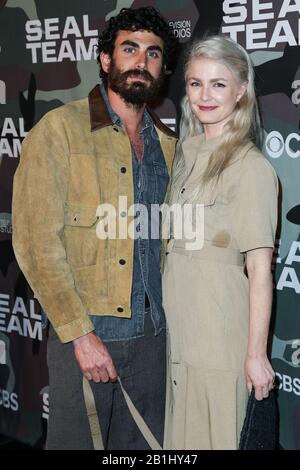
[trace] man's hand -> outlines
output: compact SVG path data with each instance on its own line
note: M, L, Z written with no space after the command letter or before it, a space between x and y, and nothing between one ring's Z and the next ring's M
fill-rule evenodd
M88 380L92 380L97 383L102 382L115 381L117 378L117 373L110 355L106 347L98 336L93 332L91 332L74 340L73 341L75 357L83 374Z

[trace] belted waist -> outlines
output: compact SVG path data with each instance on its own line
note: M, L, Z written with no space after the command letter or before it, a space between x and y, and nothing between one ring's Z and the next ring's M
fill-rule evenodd
M168 242L166 253L168 254L173 252L187 256L191 258L197 258L229 264L240 266L243 266L245 262L245 256L238 251L232 248L223 248L211 245L205 244L201 249L195 250L186 248L190 245L190 241L177 240L173 239Z

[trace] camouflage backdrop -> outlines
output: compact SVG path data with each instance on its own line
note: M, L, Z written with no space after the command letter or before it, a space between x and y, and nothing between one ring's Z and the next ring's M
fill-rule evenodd
M37 446L43 446L48 415L48 380L45 351L45 329L40 308L16 263L11 244L11 200L13 176L19 160L20 143L32 126L48 111L69 101L84 97L98 80L98 71L95 59L95 47L98 31L102 29L105 21L124 7L154 5L165 15L179 40L182 52L187 42L207 31L223 31L246 47L255 65L257 86L263 116L265 137L264 150L266 156L273 165L281 181L282 197L282 216L281 231L278 237L278 257L276 261L276 284L274 288L274 309L271 353L279 384L280 430L280 445L286 449L300 449L300 252L300 184L299 112L300 94L299 43L300 19L300 0L197 0L152 0L147 1L113 0L7 0L0 0L0 273L0 432ZM180 113L180 101L184 92L181 54L176 72L170 80L167 97L157 110L161 119L172 128L176 127Z

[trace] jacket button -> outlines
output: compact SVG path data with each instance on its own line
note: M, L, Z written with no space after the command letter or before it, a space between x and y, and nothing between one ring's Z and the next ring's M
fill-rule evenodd
M124 265L126 264L126 261L124 259L120 259L119 262L119 264Z
M126 211L122 211L120 214L120 215L122 218L126 217L127 213Z
M127 170L126 167L121 167L120 171L122 172L120 173L126 173Z
M118 307L117 310L118 312L122 312L125 310L121 307Z

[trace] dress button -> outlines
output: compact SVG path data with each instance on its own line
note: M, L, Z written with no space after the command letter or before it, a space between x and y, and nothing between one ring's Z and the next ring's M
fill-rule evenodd
M121 307L118 307L117 310L118 312L122 312L125 310Z
M182 195L185 191L185 188L182 188L181 193Z
M126 264L126 261L124 259L120 259L119 262L119 264L124 265Z
M126 171L126 167L121 167L120 171L122 172L120 173L126 173L127 169Z
M120 216L124 218L124 216L125 218L127 214L126 211L122 211L120 214Z

